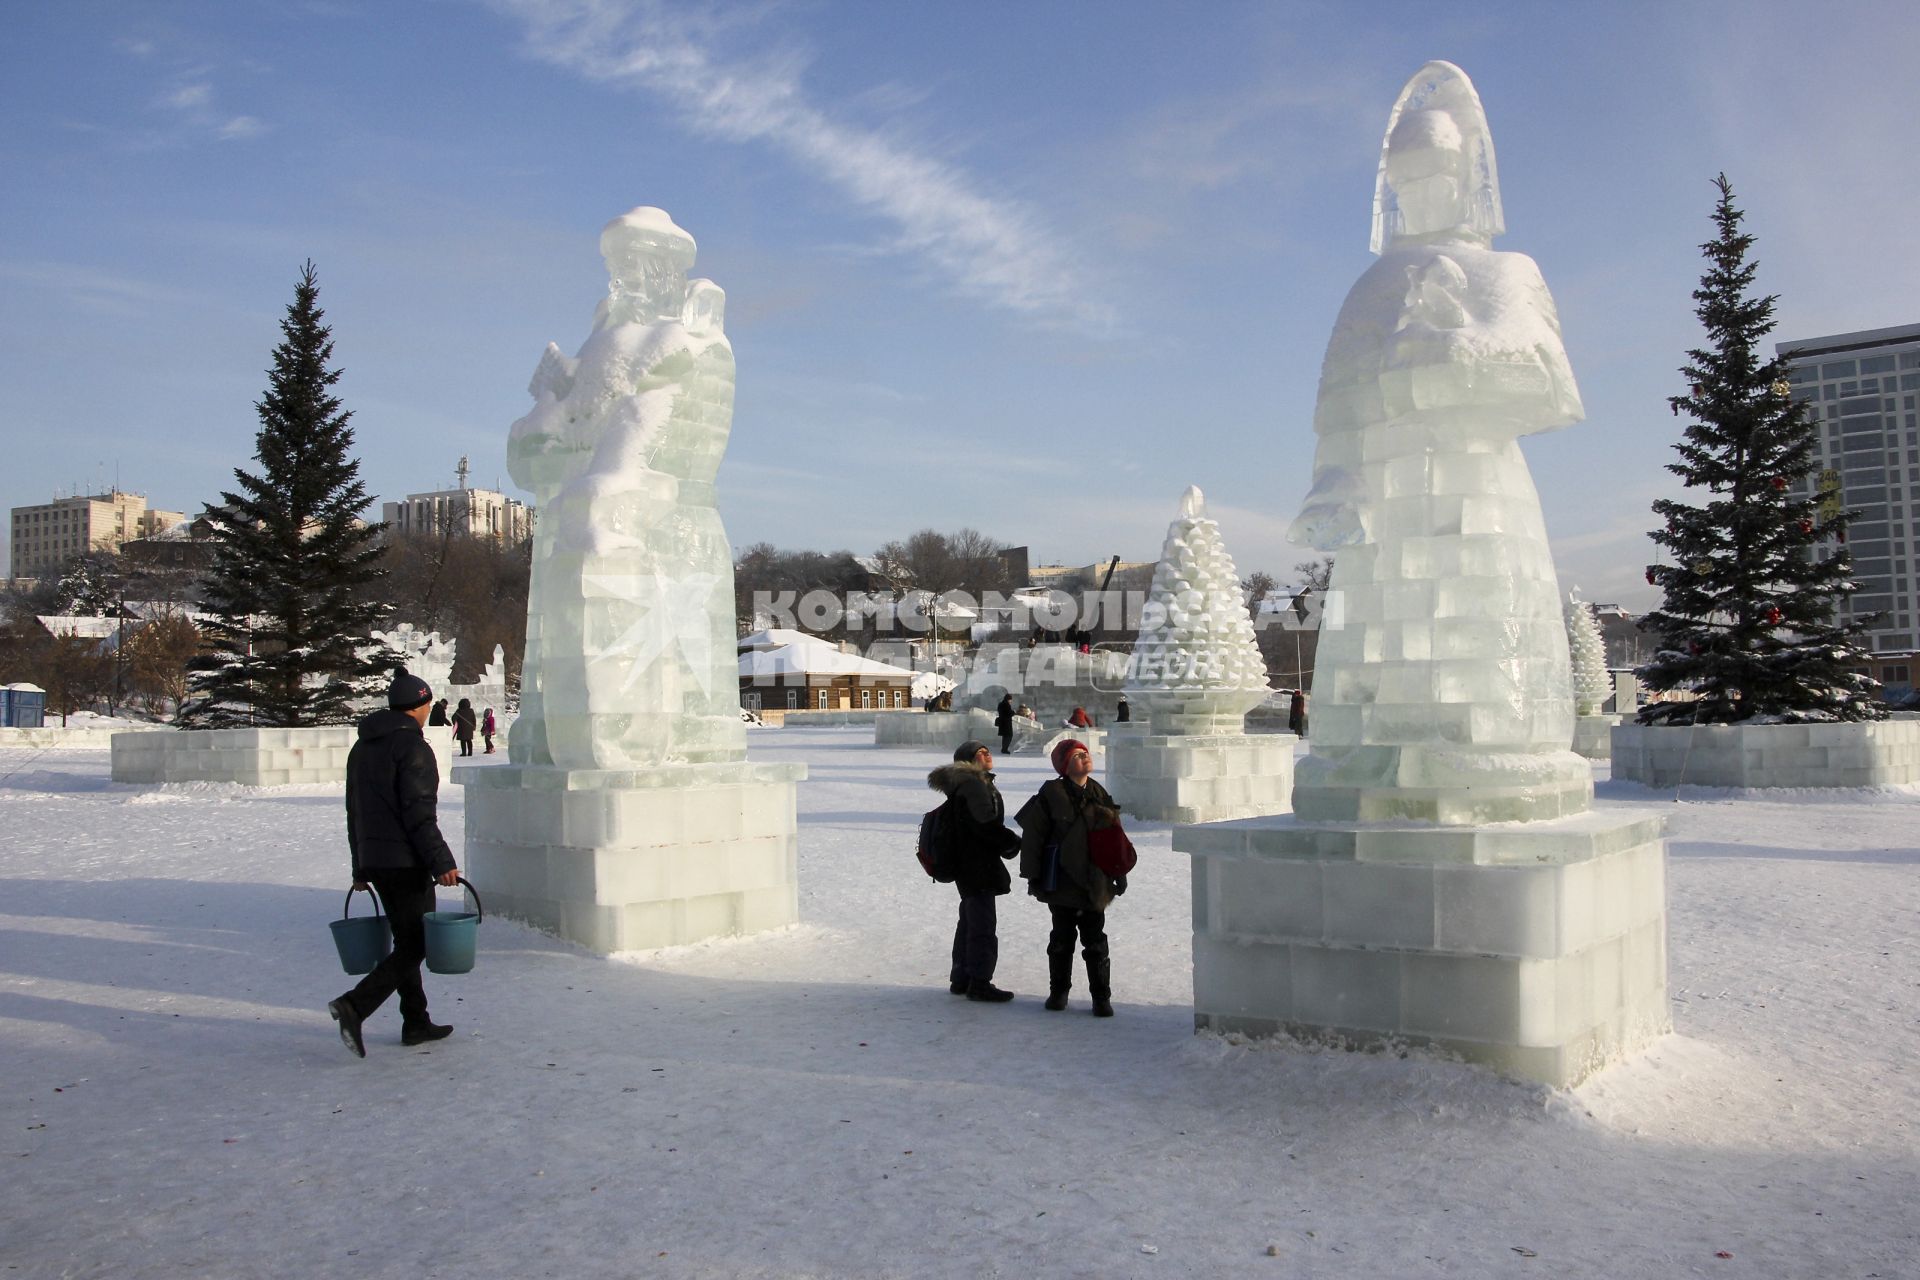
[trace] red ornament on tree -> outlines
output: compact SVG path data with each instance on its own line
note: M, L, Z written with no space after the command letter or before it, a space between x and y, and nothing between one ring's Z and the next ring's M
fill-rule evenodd
M1688 645L1688 650L1691 655L1699 655L1701 651L1701 647L1698 642L1690 641Z
M1656 585L1655 571L1652 567L1648 567L1645 574L1646 580L1649 585Z
M1803 519L1798 522L1798 527L1801 534L1806 535L1811 534L1813 530L1813 522L1809 519Z
M1766 617L1767 622L1771 625L1778 625L1781 621L1783 616L1781 611L1777 606L1769 608Z
M1787 488L1788 483L1785 477L1777 475L1771 478L1772 487L1777 491L1781 491Z

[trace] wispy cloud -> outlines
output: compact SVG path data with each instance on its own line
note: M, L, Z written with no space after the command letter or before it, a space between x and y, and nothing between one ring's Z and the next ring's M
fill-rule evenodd
M1111 332L1115 318L1070 252L1030 207L985 191L978 179L952 163L923 153L904 141L840 121L810 100L800 74L800 59L789 51L747 61L728 61L703 43L703 20L657 4L611 0L488 0L492 8L525 21L530 51L539 59L598 83L654 93L679 109L691 130L733 142L767 144L895 227L889 250L917 256L965 295L1052 326L1099 334Z
M61 298L80 309L117 316L139 316L186 300L186 295L145 281L71 263L39 260L21 261L0 260L0 279L22 289L36 288Z

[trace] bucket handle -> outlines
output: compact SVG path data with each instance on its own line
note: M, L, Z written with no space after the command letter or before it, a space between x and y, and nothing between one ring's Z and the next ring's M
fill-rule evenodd
M360 891L360 886L350 886L344 901L342 920L349 918L353 892ZM375 908L375 919L382 917L381 905L378 897L369 886L363 890L369 894Z
M484 910L479 893L472 884L463 877L456 877L456 884L464 886L466 890L473 898L476 910L476 925L484 920Z

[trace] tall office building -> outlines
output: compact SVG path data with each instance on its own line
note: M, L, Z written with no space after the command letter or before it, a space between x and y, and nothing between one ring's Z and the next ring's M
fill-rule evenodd
M46 504L11 508L11 578L38 578L58 571L70 558L92 551L118 551L128 539L153 536L185 521L184 513L148 508L145 496L113 490L107 494L64 498Z
M1810 484L1835 495L1839 506L1859 512L1848 534L1858 588L1841 606L1845 616L1885 615L1867 633L1867 646L1878 653L1920 650L1920 558L1916 558L1916 541L1920 539L1920 412L1915 409L1920 389L1920 323L1905 326L1778 342L1775 350L1791 359L1789 378L1795 397L1812 405L1820 425L1819 470Z

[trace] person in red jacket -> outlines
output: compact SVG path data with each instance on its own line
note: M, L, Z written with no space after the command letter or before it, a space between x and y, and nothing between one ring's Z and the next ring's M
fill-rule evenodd
M437 822L438 767L422 731L429 717L432 694L426 682L401 670L388 689L388 710L373 712L358 723L358 739L348 757L346 793L347 835L355 890L371 887L379 896L393 937L393 950L351 990L326 1006L350 1052L365 1058L362 1024L397 990L400 1000L403 1044L410 1046L444 1038L453 1028L431 1022L419 969L426 955L424 915L434 908L434 882L451 887L459 881L458 867Z

